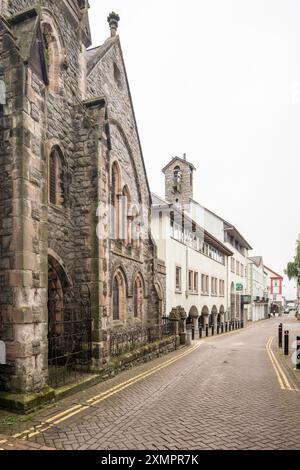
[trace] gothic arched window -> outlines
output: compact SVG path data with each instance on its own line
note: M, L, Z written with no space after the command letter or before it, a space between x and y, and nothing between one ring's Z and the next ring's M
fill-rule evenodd
M122 196L122 237L121 237L125 242L126 246L127 245L131 243L131 197L129 190L127 186L126 185L123 189Z
M62 52L62 48L52 27L49 23L45 22L42 25L42 30L44 46L44 53L48 74L48 84L50 91L55 92L60 92L61 71L61 67L63 55Z
M64 172L64 161L62 153L58 147L54 147L50 154L49 161L49 202L54 205L63 206L65 202L65 193Z
M120 171L119 166L115 161L112 166L111 177L111 201L112 209L111 218L112 234L112 238L118 240L120 237L120 202L121 180L121 175Z
M141 217L136 206L135 205L132 209L132 213L131 232L131 238L133 246L136 250L140 250L142 246L142 242L141 235L142 237L141 230Z
M177 165L174 169L174 178L176 181L178 177L181 173L180 167L178 166Z
M126 291L125 280L123 275L121 271L118 271L115 275L113 280L112 287L112 319L115 321L120 320L124 321L125 317L125 311Z

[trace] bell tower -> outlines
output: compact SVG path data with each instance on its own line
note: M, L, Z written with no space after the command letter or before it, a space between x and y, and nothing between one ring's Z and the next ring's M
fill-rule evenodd
M183 158L173 157L171 161L167 164L165 168L162 170L165 176L165 197L166 201L180 206L188 205L193 197L193 174L196 169L193 164L187 161L185 153Z

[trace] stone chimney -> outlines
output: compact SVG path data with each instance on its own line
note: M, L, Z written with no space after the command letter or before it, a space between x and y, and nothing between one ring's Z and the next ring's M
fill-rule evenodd
M117 33L118 25L120 19L119 15L114 12L113 12L108 16L107 20L109 24L111 33L111 37L115 37Z

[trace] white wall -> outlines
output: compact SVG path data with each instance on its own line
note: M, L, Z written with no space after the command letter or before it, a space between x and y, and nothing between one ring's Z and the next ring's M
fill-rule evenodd
M222 305L226 311L226 306L228 301L226 297L227 293L227 264L223 265L199 252L170 237L170 221L168 212L163 212L161 219L157 210L152 213L152 234L158 246L158 257L165 261L167 278L166 287L166 311L168 315L174 307L181 306L185 309L188 315L191 308L195 306L200 316L204 306L207 306L210 312L215 305L219 313ZM225 281L225 292L224 297L219 296L219 282L218 285L218 297L211 296L211 276ZM198 294L193 294L188 292L188 270L198 271ZM201 274L209 275L210 296L201 295ZM182 270L182 290L180 294L176 293L176 266L180 266ZM227 263L227 257L225 257L225 263Z
M267 276L264 272L263 266L258 267L250 260L248 260L248 293L252 298L252 303L248 307L248 320L257 321L265 319L265 306L262 304L258 304L254 302L254 298L258 297L262 298L267 296Z

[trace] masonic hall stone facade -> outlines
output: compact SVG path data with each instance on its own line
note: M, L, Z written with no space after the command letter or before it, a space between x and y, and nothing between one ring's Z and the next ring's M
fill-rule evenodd
M67 330L75 354L88 350L94 370L102 370L109 362L109 341L111 332L136 325L157 325L164 313L165 267L157 258L157 250L150 231L151 197L119 37L117 33L119 17L114 13L109 16L110 36L102 46L92 49L86 1L77 0L0 0L0 79L6 86L6 101L0 108L0 339L5 346L6 356L5 364L0 365L0 391L18 394L41 392L49 385L49 364L62 353L64 335Z

